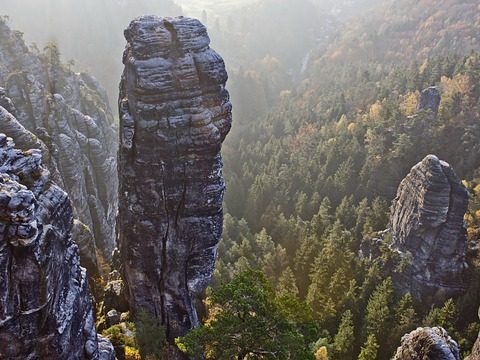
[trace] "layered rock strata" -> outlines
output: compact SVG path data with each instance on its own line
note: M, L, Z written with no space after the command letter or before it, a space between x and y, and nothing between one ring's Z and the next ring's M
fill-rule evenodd
M223 59L210 47L206 29L198 20L187 18L164 18L146 16L135 19L125 31L127 44L123 59L125 67L121 82L119 103L120 117L120 141L119 164L120 196L118 224L120 248L131 308L136 312L144 310L151 313L165 326L170 342L199 323L194 305L194 298L204 290L211 278L214 268L217 246L222 230L222 203L225 187L222 171L221 145L231 126L231 106L225 85L227 76Z
M19 147L25 150L30 148L41 149L44 156L44 163L50 171L52 177L70 196L73 205L74 215L91 230L95 243L105 257L109 258L115 245L115 224L118 195L118 186L116 166L116 157L117 145L113 117L109 108L105 92L93 78L86 74L77 74L70 70L68 65L61 63L58 50L52 43L41 53L34 48L28 49L19 32L11 30L6 24L4 19L0 19L0 86L4 88L0 90L0 104L16 117L19 123L36 137L32 139L17 138L17 129L12 129L4 115L0 119L0 130L8 135L15 138Z
M401 345L397 350L394 360L415 360L419 359L428 360L460 360L460 352L457 344L448 334L443 328L433 327L435 328L419 328L404 336L401 341Z
M467 264L465 259L467 246L466 231L463 220L468 204L468 192L454 172L451 166L433 155L428 155L421 162L414 166L398 188L397 196L392 205L390 223L392 238L392 248L400 254L400 270L394 273L394 285L403 292L410 292L413 297L427 306L434 304L440 304L450 297L458 296L465 290L468 284L465 274Z
M95 329L94 312L85 269L81 268L78 247L72 240L73 213L69 198L65 192L52 181L48 170L42 166L42 153L37 149L24 151L15 148L13 141L4 134L0 134L0 358L9 360L42 359L62 360L67 359L114 359L111 344L104 339L98 337Z

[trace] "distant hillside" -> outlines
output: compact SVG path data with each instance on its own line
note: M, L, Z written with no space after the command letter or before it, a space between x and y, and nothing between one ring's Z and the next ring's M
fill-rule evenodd
M374 10L365 14L362 20L352 22L329 49L326 57L339 62L354 62L372 60L376 62L385 61L397 63L423 59L433 56L459 54L464 54L474 50L480 50L480 3L476 0L398 0L394 1L388 0Z
M49 42L55 42L59 49L63 60L68 61L72 59L75 63L75 68L93 74L107 90L111 106L115 113L118 93L118 85L122 69L121 59L125 44L123 32L133 18L149 13L165 16L181 15L182 9L171 0L163 0L159 1L151 0L110 0L106 1L90 0L75 1L69 0L1 0L0 15L7 15L12 28L21 29L25 36L27 43L35 42L41 49Z

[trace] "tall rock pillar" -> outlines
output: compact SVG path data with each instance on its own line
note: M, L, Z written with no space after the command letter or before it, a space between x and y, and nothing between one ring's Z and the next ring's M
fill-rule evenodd
M120 86L119 108L120 112L120 128L119 173L120 188L118 230L124 277L128 287L130 306L134 312L147 311L160 320L166 329L168 341L172 342L199 323L193 303L195 296L204 290L211 278L214 269L217 245L222 231L222 203L225 187L222 171L221 146L231 126L231 106L225 85L227 76L223 59L208 46L210 41L205 27L197 20L183 17L167 18L146 16L134 19L125 31L127 43L123 59L125 67Z

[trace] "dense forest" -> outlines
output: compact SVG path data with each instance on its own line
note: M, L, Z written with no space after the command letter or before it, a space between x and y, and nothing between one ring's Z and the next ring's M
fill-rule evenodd
M222 149L226 186L224 227L213 281L199 307L203 325L176 341L180 349L189 354L205 353L205 359L292 359L385 360L393 357L403 335L421 326L442 326L458 343L463 357L469 355L480 330L480 323L476 316L480 300L480 8L477 0L415 0L379 1L263 0L220 15L207 8L200 15L208 27L213 46L224 57L230 76L228 84L234 108L234 126ZM392 250L383 243L377 257L362 256L362 248L381 238L389 227L390 207L400 183L414 165L431 153L450 163L471 194L466 219L470 286L463 296L426 308L409 294L399 296L392 283ZM75 59L71 66L89 70L104 84L114 105L124 42L121 31L138 11L166 15L189 12L173 2L115 2L122 16L92 19L100 23L85 28L84 21L98 5L90 0L75 8L64 0L44 9L53 20L50 27L71 29L55 38L45 38L33 26L44 26L31 20L35 15L23 9L22 1L6 1L2 12L9 14L17 28L30 30L25 36L40 44L53 39L64 59ZM103 332L115 345L124 346L126 359L161 359L165 344L165 332L144 313L136 321L104 328ZM435 86L442 94L438 111L419 109L418 102L422 90ZM79 20L65 25L67 8ZM101 13L110 13L109 3L103 1ZM98 31L107 20L109 33ZM13 15L20 11L25 14L21 21ZM85 48L76 46L80 41L90 45Z
M480 175L479 123L480 65L477 3L465 1L419 2L398 2L382 4L362 20L353 21L327 45L313 52L298 85L280 93L274 105L251 123L239 115L235 120L242 123L237 135L230 138L224 151L228 190L226 196L227 213L213 293L214 303L224 307L222 285L250 267L262 271L269 283L263 291L274 292L274 306L282 313L282 301L296 301L306 316L298 321L296 330L318 358L343 359L390 359L399 344L401 335L418 327L439 324L445 327L459 342L464 356L469 353L479 328L475 309L479 300L477 280L464 298L433 309L423 309L406 296L399 298L394 293L387 268L389 252L386 247L378 260L370 261L357 257L362 243L388 227L389 206L402 179L415 164L428 154L432 153L449 162L473 193L467 218L472 276L477 279L478 207L478 179ZM438 114L416 110L419 93L428 86L437 86L442 93ZM192 343L201 343L221 358L222 345L213 346L206 329ZM257 93L251 96L257 101L263 97ZM256 109L251 105L246 117ZM221 315L217 326L223 326Z

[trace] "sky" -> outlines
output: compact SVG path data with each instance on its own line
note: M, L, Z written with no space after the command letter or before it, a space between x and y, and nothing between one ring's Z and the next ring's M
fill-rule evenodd
M222 15L236 8L256 2L258 0L175 0L176 3L180 5L184 9L186 14L190 16L200 17L203 10L207 10L207 13L211 13L215 15Z

